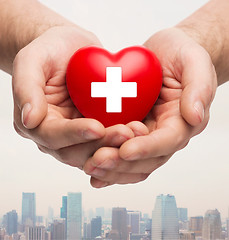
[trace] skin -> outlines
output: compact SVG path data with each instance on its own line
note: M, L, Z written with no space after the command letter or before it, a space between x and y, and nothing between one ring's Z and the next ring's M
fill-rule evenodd
M37 1L32 0L6 1L0 0L0 51L0 68L12 75L13 81L12 81L14 101L14 126L16 131L23 137L28 138L34 141L42 152L50 154L60 161L71 166L82 169L87 159L93 155L95 151L102 147L108 146L113 147L118 147L127 140L135 136L135 130L140 134L145 134L146 130L144 124L138 124L133 130L126 126L122 125L118 125L105 129L103 125L94 119L85 119L73 105L71 101L66 88L65 79L66 68L70 58L75 51L80 48L85 46L94 45L101 46L100 42L95 35L70 22L44 6ZM138 181L142 180L142 174L131 174Z
M67 64L72 54L80 47L91 45L102 46L98 39L91 33L68 21L45 7L35 0L14 0L0 0L0 48L1 52L0 61L1 69L13 75L13 91L15 108L14 113L14 123L16 131L21 135L34 141L41 151L52 155L62 162L81 169L91 176L91 185L98 188L114 184L136 183L144 180L156 169L162 165L177 151L186 146L191 138L202 131L207 124L209 117L209 109L217 87L217 75L219 84L225 82L228 76L228 42L229 20L227 14L229 7L228 0L213 0L174 28L162 31L152 36L144 45L156 53L161 63L163 70L163 87L159 99L143 123L133 122L126 125L117 125L106 129L96 120L83 118L70 100L65 84L65 74Z
M144 45L156 53L161 63L163 71L163 86L158 101L146 118L144 124L148 128L149 134L145 136L139 136L127 141L118 149L107 147L99 149L87 162L84 167L86 173L91 174L91 169L96 168L106 169L103 176L93 176L90 183L95 187L102 187L116 183L120 183L120 175L123 179L126 173L141 173L145 175L145 178L155 170L166 162L173 154L186 146L191 138L203 131L207 124L209 119L209 108L214 96L217 84L216 74L211 59L205 50L182 31L175 28L162 31L151 37ZM132 128L135 123L131 123L128 127ZM199 84L201 75L202 84Z
M131 179L127 178L125 182L120 182L119 178L125 179L125 174L134 173L141 173L147 177L149 175L159 167L163 165L174 153L186 146L191 138L204 130L209 120L209 109L214 97L217 87L225 82L229 79L229 18L228 16L229 4L228 0L212 0L186 19L173 28L161 31L149 38L144 45L156 53L161 63L163 71L163 85L160 96L155 106L154 106L144 122L149 131L149 135L136 137L127 141L118 149L107 147L99 149L86 163L84 167L85 172L90 174L92 169L98 168L104 172L99 176L93 175L91 179L92 186L99 188L118 183L127 183ZM129 127L135 126L133 122Z

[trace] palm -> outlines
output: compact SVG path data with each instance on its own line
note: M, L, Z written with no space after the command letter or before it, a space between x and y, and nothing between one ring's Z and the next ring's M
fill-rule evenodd
M186 132L190 131L189 138L181 145L185 145L192 136L196 134L200 131L204 129L208 121L208 113L205 117L204 121L196 128L192 128L184 118L181 112L181 107L182 95L186 89L186 85L184 77L185 66L187 68L189 58L203 58L206 62L205 55L201 56L201 51L203 51L200 46L194 43L190 43L188 38L184 39L178 40L176 32L172 32L167 36L163 36L163 33L158 36L153 37L145 43L146 47L150 48L158 57L161 63L162 68L163 72L163 84L160 95L155 105L150 112L146 118L145 123L151 132L157 129L165 129L173 131L178 131L178 129L186 129ZM196 57L194 53L198 53ZM198 68L198 65L195 66Z
M49 44L46 47L46 52L44 52L44 56L40 56L42 57L46 63L46 68L44 73L48 78L45 85L44 92L46 96L47 102L51 111L47 113L49 114L51 113L56 115L57 117L61 117L70 119L77 118L82 116L73 104L69 96L66 85L65 77L67 65L71 56L78 48L88 45L94 44L98 45L100 44L97 39L92 39L87 36L87 34L76 31L77 30L72 31L72 29L65 28L60 32L56 32L54 36L55 40L52 42L50 39L52 39L53 32L47 33L41 38L45 38L49 39Z
M20 135L31 139L37 143L40 149L46 152L51 152L54 156L56 153L54 150L89 141L89 139L96 139L104 134L104 129L101 124L94 120L88 120L80 119L82 116L73 104L69 96L66 85L65 76L68 63L70 58L77 49L89 45L100 45L100 43L94 35L82 29L74 27L55 27L50 29L32 42L19 53L14 63L14 67L13 84L15 100L15 128ZM30 130L22 125L21 118L21 111L17 104L25 96L31 99L25 101L33 102L33 114L29 118L29 126ZM28 79L23 88L20 79ZM32 76L32 80L27 76Z

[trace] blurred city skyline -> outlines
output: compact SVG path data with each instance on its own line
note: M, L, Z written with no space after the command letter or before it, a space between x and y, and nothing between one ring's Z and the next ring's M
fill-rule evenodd
M13 128L13 103L11 89L11 77L0 71L0 138L1 144L0 165L1 202L0 209L0 216L13 209L21 210L21 192L36 192L37 200L37 215L46 215L48 207L52 206L56 215L62 202L60 196L68 192L82 192L84 209L92 209L99 207L112 208L112 206L125 207L151 214L156 198L161 192L169 193L176 196L178 206L187 207L191 216L204 215L206 209L213 209L217 207L223 219L228 216L229 192L226 187L229 179L228 172L229 167L228 154L229 112L226 108L229 104L229 84L226 84L218 89L211 110L211 116L209 124L204 132L191 140L188 146L174 155L165 165L157 170L145 181L138 184L119 186L111 186L104 189L94 189L90 186L89 177L79 170L63 164L51 157L40 152L32 141L24 139L16 134ZM208 0L198 0L190 1L176 0L172 1L166 0L161 1L141 0L118 0L114 1L100 0L95 1L75 0L62 1L58 0L42 0L43 3L83 27L93 32L99 37L106 48L111 51L116 51L124 47L141 44L154 33L164 28L173 26L204 4Z
M83 200L81 192L68 192L65 196L60 196L62 203L59 207L59 214L55 217L52 207L49 207L47 216L41 216L36 214L36 193L27 193L23 192L21 197L22 201L21 212L21 217L15 209L5 213L3 217L0 216L0 240L81 240L94 240L98 238L106 240L158 240L162 239L185 240L229 240L229 218L222 220L221 213L216 209L206 209L204 216L190 216L188 208L178 206L176 202L176 197L169 194L161 194L155 197L155 203L152 209L152 214L146 214L138 210L125 207L119 207L113 206L111 210L103 207L96 208L94 212L92 210L86 211L82 208Z

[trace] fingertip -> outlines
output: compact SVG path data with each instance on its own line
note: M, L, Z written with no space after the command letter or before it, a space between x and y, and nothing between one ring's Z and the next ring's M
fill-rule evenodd
M110 185L108 182L104 182L93 177L91 177L90 182L91 186L98 189L101 188L102 188L106 187Z
M137 144L136 139L131 139L129 140L123 144L120 148L119 153L120 158L127 161L133 161L139 159L140 155L140 153L138 153L139 147L138 142Z
M137 121L133 121L127 124L127 125L133 132L136 138L136 136L143 136L149 134L149 130L146 126L146 125L141 122Z
M37 107L30 103L26 103L23 107L21 113L21 121L25 128L30 129L36 128L43 120L45 117L47 113L47 105L46 103L40 104L42 106L38 107Z
M95 139L93 140L99 139L103 137L104 137L104 136L106 132L105 128L102 123L101 123L98 121L94 119L84 119L84 121L88 121L88 129L84 131L85 140L86 139L91 140Z
M119 125L115 125L106 129L107 132L106 133L110 132L110 133L112 132L111 146L119 146L128 140L134 137L134 133L133 132L130 128L123 124L117 124Z
M181 113L186 122L190 124L192 126L196 126L203 122L205 115L205 111L204 106L202 102L198 100L196 101L192 104L191 101L184 100L186 101L181 101Z

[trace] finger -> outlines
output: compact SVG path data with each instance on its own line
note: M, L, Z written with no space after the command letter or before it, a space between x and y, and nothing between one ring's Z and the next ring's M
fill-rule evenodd
M37 127L45 117L47 112L47 104L44 92L44 88L46 80L43 72L42 65L40 62L39 58L35 58L30 52L30 54L26 53L29 51L21 51L15 59L13 67L13 83L12 81L14 99L15 103L20 109L21 120L25 127L29 129Z
M131 184L140 182L146 180L149 175L147 174L126 174L109 172L108 174L110 177L109 176L109 181L105 181L98 179L94 177L91 177L91 182L90 180L91 185L95 188L101 188L106 187L110 185L117 184Z
M120 157L125 160L134 161L132 160L147 159L154 157L159 157L169 155L181 149L186 146L188 142L194 131L193 127L189 126L180 116L178 117L174 117L174 119L170 118L164 121L164 125L160 128L150 133L149 135L136 137L127 141L121 146L120 151Z
M140 159L133 161L126 161L120 158L119 153L119 149L115 148L107 147L103 147L96 151L94 155L92 157L88 159L84 166L84 170L86 174L91 175L92 175L98 178L101 177L105 178L103 177L106 175L106 171L112 171L120 173L151 173L158 168L168 161L168 160L172 155L161 157L147 159L143 160L144 159Z
M92 141L98 139L102 138L105 134L105 129L101 123L93 119L81 118L71 120L65 119L57 119L45 120L41 123L39 127L35 129L30 131L30 137L37 143L45 147L55 150L62 148L68 147L74 145Z
M53 150L49 148L41 146L40 147L44 152L48 153L53 156L60 161L71 166L77 167L81 166L81 169L84 165L86 161L86 160L92 156L96 150L103 146L107 146L118 147L133 136L133 133L127 126L123 125L117 125L108 128L107 127L105 136L101 139L94 141L93 141L86 143L73 145L69 147L61 148L57 150Z
M135 136L141 136L149 134L149 131L145 124L141 123L143 122L135 121L133 121L127 124L127 125L133 132Z
M214 97L216 89L217 83L216 74L211 60L206 51L195 47L188 50L188 55L185 51L181 51L182 66L182 88L183 88L180 105L181 113L184 118L187 122L193 126L196 126L203 121L210 105ZM189 52L192 51L192 54Z

